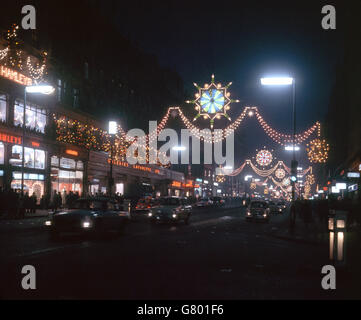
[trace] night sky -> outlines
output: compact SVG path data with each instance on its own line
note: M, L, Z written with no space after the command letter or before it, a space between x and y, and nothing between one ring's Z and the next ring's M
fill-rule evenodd
M336 30L322 30L321 25L322 16L321 9L324 4L335 4L337 11L338 7L334 2L302 1L238 1L233 3L219 2L176 2L132 1L131 5L118 4L111 2L105 5L104 12L112 16L120 31L134 40L146 51L156 55L161 65L176 69L183 78L187 93L194 95L193 81L199 84L209 83L211 74L214 73L217 81L224 83L232 81L231 93L233 97L241 100L241 104L234 104L230 113L235 119L245 105L257 105L266 120L272 127L285 133L291 133L292 126L291 87L262 87L259 82L259 78L265 75L289 75L296 78L297 88L297 131L304 131L317 120L323 121L329 104L330 92L334 83L336 65L342 54L340 47L340 30L342 26L339 18ZM276 149L276 145L263 134L255 119L249 119L239 132L244 140L254 142L247 144L242 151L245 157L253 155L256 148L267 147ZM282 158L285 152L279 149Z

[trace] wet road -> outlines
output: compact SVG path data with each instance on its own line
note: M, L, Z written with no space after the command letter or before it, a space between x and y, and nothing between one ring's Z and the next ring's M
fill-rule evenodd
M48 235L42 225L44 219L31 219L19 221L0 221L0 237L1 279L0 298L5 299L204 299L309 299L347 297L347 284L341 281L336 293L321 289L321 267L327 263L328 247L288 241L276 238L270 235L271 231L282 227L287 215L272 216L270 223L251 223L244 221L244 209L196 209L190 225L152 225L145 221L131 222L122 236L111 236L104 239L87 239L76 237L65 238L54 242L49 240ZM25 265L33 265L36 269L36 277L37 289L24 291L21 287L21 268Z

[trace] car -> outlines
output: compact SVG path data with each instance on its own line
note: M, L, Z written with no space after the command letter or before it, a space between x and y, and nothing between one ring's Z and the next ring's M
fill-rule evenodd
M273 201L268 201L268 205L270 209L270 213L273 214L278 214L283 212L283 210L279 208L277 204Z
M183 220L185 224L189 224L192 211L192 207L186 199L177 197L165 197L160 199L159 205L154 207L150 210L148 214L149 218L152 223L161 222L168 222L175 223Z
M287 206L285 202L283 201L279 201L278 203L277 201L277 206L279 209L279 213L282 213L286 210Z
M122 207L115 199L104 197L79 198L70 209L60 211L53 214L51 219L45 220L45 225L49 230L51 238L57 238L65 233L92 234L103 234L109 231L116 231L121 233L130 218L129 211Z
M213 205L213 201L211 199L207 198L203 198L201 199L196 203L196 207L207 207Z
M259 200L255 201L251 201L249 206L246 210L246 220L249 221L256 221L260 220L262 221L269 222L270 216L270 209L267 202L262 200Z
M215 196L217 197L212 197L211 199L214 205L217 206L223 206L225 204L225 200L221 197Z

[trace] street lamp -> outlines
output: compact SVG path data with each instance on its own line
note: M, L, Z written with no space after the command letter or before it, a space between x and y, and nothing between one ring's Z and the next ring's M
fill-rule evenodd
M55 90L55 88L49 85L35 85L33 86L26 86L24 92L24 99L23 120L22 141L22 161L21 182L21 195L25 194L24 193L24 171L25 159L25 155L24 148L25 150L24 140L25 136L26 118L27 93L28 93L32 94L37 93L45 95L49 95L53 93Z
M297 148L295 144L296 128L296 86L295 79L291 77L264 77L266 78L261 78L261 84L264 85L278 86L283 85L292 85L293 93L293 133L292 144L293 158L291 166L291 169L297 168L296 155L296 148ZM295 199L295 181L292 181L292 201L296 200ZM298 149L299 151L299 146Z
M113 178L113 159L114 155L113 152L114 138L117 132L117 122L115 121L109 121L108 130L108 132L111 137L110 146L111 144L111 152L110 167L110 171L108 183L108 192L109 196L112 196L112 191L114 183Z

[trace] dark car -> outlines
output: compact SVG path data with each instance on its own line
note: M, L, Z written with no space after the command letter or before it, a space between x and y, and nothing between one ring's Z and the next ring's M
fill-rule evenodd
M151 222L155 223L156 222L176 222L183 221L187 224L189 224L190 219L192 211L192 206L187 200L187 199L175 197L166 197L160 199L159 204L151 209L148 214Z
M225 200L221 197L215 196L217 197L212 197L211 200L213 201L213 205L218 206L223 206L225 204Z
M269 222L270 210L267 201L258 200L256 201L252 201L246 211L246 217L247 221L256 221L260 220L262 221Z
M53 214L52 219L47 220L45 224L49 229L51 237L57 237L62 233L93 233L102 234L108 231L114 231L121 232L129 219L129 212L126 210L113 199L104 197L98 197L94 198L85 198L77 200L74 204L71 209L64 210Z

